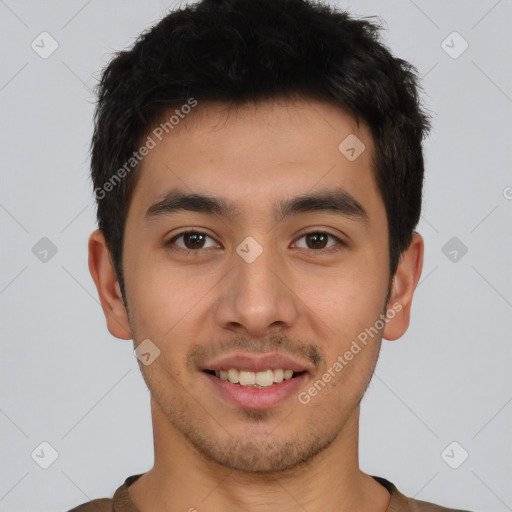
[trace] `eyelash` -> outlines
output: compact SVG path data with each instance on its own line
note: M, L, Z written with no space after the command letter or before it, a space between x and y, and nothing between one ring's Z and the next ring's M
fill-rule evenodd
M313 230L301 234L298 238L299 239L312 234L323 234L335 240L338 244L332 247L319 249L305 249L317 253L333 253L341 250L346 247L346 243L338 237L328 232L319 230ZM196 230L186 230L175 235L163 244L171 251L180 252L184 252L187 254L194 252L198 253L205 248L193 249L185 249L180 247L178 248L172 246L174 242L181 237L187 234L196 234L203 235L213 240L213 237L204 232Z

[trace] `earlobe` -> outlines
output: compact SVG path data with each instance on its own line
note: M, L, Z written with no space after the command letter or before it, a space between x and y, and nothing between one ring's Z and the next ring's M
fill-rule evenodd
M103 231L97 230L90 235L88 247L89 251L89 256L88 260L90 272L96 286L103 311L105 315L108 329L111 334L120 339L131 339L132 336L127 314L119 285L115 271L110 259L110 252L107 246Z
M407 250L402 253L397 270L393 278L390 296L387 306L388 320L383 331L383 338L390 340L394 340L400 338L406 331L409 325L410 319L410 314L414 292L417 286L421 273L423 264L424 242L420 234L415 232L413 235L412 240Z

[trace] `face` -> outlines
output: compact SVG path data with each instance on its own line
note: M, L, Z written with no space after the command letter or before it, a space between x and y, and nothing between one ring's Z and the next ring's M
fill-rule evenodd
M387 214L372 173L373 144L368 129L339 108L321 101L271 101L236 110L216 104L200 105L145 157L126 221L123 261L130 327L136 345L147 339L151 340L149 361L157 349L161 352L151 363L140 367L162 420L208 459L231 468L249 471L275 471L295 467L331 445L358 410L358 405L373 372L383 334L379 316L392 306L386 303L389 281ZM344 356L361 333L377 324L378 330L349 362ZM337 146L352 134L365 144L365 149L354 161L351 150L343 152ZM322 385L317 383L330 370L331 378ZM347 363L339 370L339 356Z

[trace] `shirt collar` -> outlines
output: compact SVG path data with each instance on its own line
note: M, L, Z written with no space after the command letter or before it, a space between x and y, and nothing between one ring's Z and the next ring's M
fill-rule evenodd
M128 490L129 486L145 473L129 476L122 485L116 491L113 497L113 512L140 512L131 499ZM377 477L372 475L372 477L390 493L391 498L388 507L385 512L397 512L407 510L410 499L400 493L393 483L381 477Z

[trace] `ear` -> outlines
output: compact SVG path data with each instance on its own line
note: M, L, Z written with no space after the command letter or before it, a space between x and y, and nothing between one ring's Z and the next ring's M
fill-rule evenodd
M392 283L390 297L386 309L388 313L388 321L385 326L383 332L383 338L390 340L394 340L399 338L408 330L413 295L419 280L421 273L423 264L424 244L423 239L419 233L414 232L411 242L407 250L402 253L397 270L393 278Z
M103 311L105 315L108 329L113 336L122 339L131 339L132 335L127 313L125 308L116 274L110 258L110 252L107 246L103 232L100 230L96 230L90 235L88 244L89 254L88 260L90 273L93 279L97 289Z

